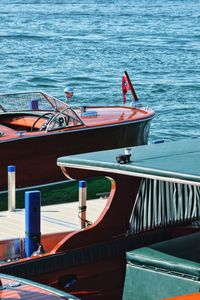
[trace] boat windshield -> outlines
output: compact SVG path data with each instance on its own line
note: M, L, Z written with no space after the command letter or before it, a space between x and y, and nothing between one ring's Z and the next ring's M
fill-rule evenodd
M62 101L43 92L26 92L22 93L2 94L0 96L0 114L13 113L25 112L29 112L33 113L35 112L39 113L44 112L55 112L56 118L53 118L53 122L51 122L51 126L49 126L48 131L55 130L53 129L58 129L58 125L64 120L66 124L72 124L69 122L73 121L73 124L79 125L83 125L83 122L72 108L66 103ZM64 127L64 124L61 125Z
M5 94L1 94L0 97L0 109L4 112L13 112L36 110L53 110L60 111L64 109L65 108L70 107L65 103L55 98L42 92L29 92L27 93L21 93Z

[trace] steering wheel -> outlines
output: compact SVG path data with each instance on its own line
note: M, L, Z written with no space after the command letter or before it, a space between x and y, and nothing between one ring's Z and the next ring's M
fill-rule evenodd
M54 117L54 113L50 112L47 113L45 113L38 117L34 123L33 124L31 128L31 133L33 131L35 126L40 119L46 117L48 115L52 116L50 117L49 118L42 126L41 126L39 130L43 129L46 129L46 125L45 128L43 128L43 127L46 122L47 122L48 124L52 117L53 118Z

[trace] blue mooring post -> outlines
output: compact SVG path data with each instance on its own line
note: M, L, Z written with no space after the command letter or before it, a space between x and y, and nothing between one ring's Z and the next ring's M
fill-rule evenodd
M37 250L40 243L40 234L41 236L40 229L40 215L41 199L41 195L40 191L27 191L29 192L25 192L25 257L30 257L33 253L33 252Z
M86 213L87 205L86 207L87 190L87 185L86 181L82 180L83 181L79 181L79 211L80 225L81 229L85 228L86 226Z
M8 211L14 211L16 207L16 193L15 189L16 185L15 183L16 171L16 166L11 165L7 167L8 171Z

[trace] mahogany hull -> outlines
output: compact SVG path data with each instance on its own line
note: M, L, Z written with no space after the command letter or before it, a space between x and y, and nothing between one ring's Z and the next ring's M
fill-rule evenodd
M133 186L133 180L128 176L120 176L105 172L104 175L114 179L110 195L107 204L110 208L103 211L96 222L83 230L74 231L60 234L54 234L41 237L41 244L43 245L45 253L37 256L33 256L29 258L24 258L8 263L7 262L0 264L0 271L5 274L17 276L41 283L64 291L73 295L81 299L96 300L106 300L112 299L121 300L123 296L123 290L126 267L126 260L125 256L128 245L128 241L125 233L128 225L133 203L139 186L139 180L136 180ZM122 205L121 198L126 199L126 205ZM116 191L114 182L121 187ZM133 192L129 193L131 185L133 188ZM121 189L126 185L127 189ZM0 250L4 247L1 245ZM101 173L97 172L97 176Z
M23 137L10 141L6 141L1 143L0 153L1 157L0 164L0 171L1 175L0 182L0 190L7 190L7 166L12 165L16 165L16 187L18 188L32 186L65 180L66 179L60 170L56 163L58 157L81 153L118 148L147 144L152 116L146 119L139 120L117 124L78 129L65 132L60 132L44 135L29 137Z

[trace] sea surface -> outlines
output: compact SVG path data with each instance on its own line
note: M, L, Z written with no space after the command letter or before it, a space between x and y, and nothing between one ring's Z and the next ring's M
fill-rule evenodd
M63 89L68 85L72 85L75 90L75 95L71 101L71 105L123 105L121 89L121 80L124 70L128 72L139 99L140 103L155 110L156 114L151 126L150 137L150 142L159 139L167 141L198 137L200 132L200 0L131 0L127 1L111 0L10 0L0 0L0 93L4 93L42 90L56 97L63 98ZM131 104L132 98L129 92L127 99L127 105Z

